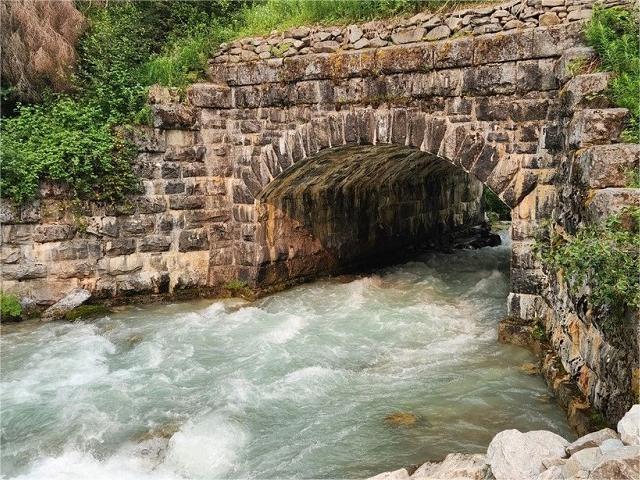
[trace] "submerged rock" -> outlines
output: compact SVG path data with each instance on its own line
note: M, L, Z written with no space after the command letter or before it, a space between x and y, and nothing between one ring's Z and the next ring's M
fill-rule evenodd
M416 415L409 412L397 412L390 414L385 417L385 423L396 426L406 426L406 427L415 425L418 417Z
M44 311L41 321L49 321L62 319L75 308L81 305L91 297L91 293L87 290L80 288L76 288L56 303Z
M521 480L534 479L549 466L566 456L565 449L568 444L566 440L558 435L548 431L534 431L523 433L517 430L506 430L499 433L492 439L487 451L487 462L491 467L492 472L497 480L510 480L517 479Z
M476 454L465 454L456 453L447 455L444 461L437 463L426 463L420 467L411 477L411 479L422 480L438 480L442 479L459 480L483 480L491 478L489 466L486 462L486 455Z
M526 363L525 363L520 366L520 370L528 375L536 375L540 373L540 369L539 366L533 363L529 362L528 362Z

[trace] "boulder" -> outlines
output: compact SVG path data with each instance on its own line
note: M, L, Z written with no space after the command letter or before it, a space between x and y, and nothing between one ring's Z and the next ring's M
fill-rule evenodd
M598 447L606 440L619 438L614 430L607 428L601 430L588 434L578 439L567 446L566 451L568 455L572 455L581 450L589 448Z
M548 431L534 431L523 433L515 429L500 432L492 440L487 451L487 462L490 466L496 480L512 480L516 478L520 480L534 479L545 470L545 462L549 465L566 456L565 449L568 444L566 440L558 435Z
M76 288L66 295L66 296L50 307L44 312L41 321L48 321L62 319L70 311L86 302L91 296L90 292L81 288Z
M623 443L627 445L640 445L640 404L634 404L632 407L617 424L617 429Z
M562 469L560 465L556 465L544 471L538 476L536 480L564 480L565 478L562 473Z
M603 457L601 450L596 447L594 448L588 448L578 451L570 457L562 467L562 473L565 478L588 478L590 472L599 464Z
M394 471L384 472L368 479L369 480L406 480L410 478L408 472L405 468L402 468Z
M486 456L479 454L465 454L455 453L447 455L444 461L437 463L424 463L411 477L412 480L438 480L442 479L453 480L484 480L490 478L490 473L489 466L486 462Z
M593 469L590 473L588 478L591 480L638 480L640 477L640 446L626 446L604 455L601 460Z
M617 438L613 439L608 439L602 442L602 443L599 447L601 451L605 454L616 450L620 448L624 447L624 444Z

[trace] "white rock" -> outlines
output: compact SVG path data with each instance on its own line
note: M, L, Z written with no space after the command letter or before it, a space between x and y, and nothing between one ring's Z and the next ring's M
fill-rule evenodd
M402 468L394 471L384 472L366 480L406 480L410 478L408 472L405 468Z
M603 456L599 464L595 466L588 476L589 480L638 480L640 477L640 446L625 446Z
M566 440L558 435L548 431L534 431L523 433L517 430L506 430L497 434L492 440L487 451L487 463L491 466L491 470L497 480L511 480L516 479L521 480L534 479L545 470L544 461L551 465L554 460L565 456L565 449L568 444Z
M601 450L596 447L594 448L587 448L577 452L570 457L562 467L562 473L567 478L587 478L590 472L599 464L603 457Z
M76 288L45 311L42 316L42 321L48 321L62 319L68 312L81 305L91 297L91 293L84 289L80 288Z
M614 430L607 428L601 430L588 434L578 439L567 446L566 451L568 455L572 455L580 450L588 448L598 447L606 440L619 438Z
M599 447L602 453L605 454L612 452L625 446L618 438L612 438L604 441L602 443Z
M437 463L427 463L418 468L411 477L412 480L439 480L443 479L452 480L483 480L489 477L489 467L486 462L486 456L479 454L462 454L456 453L447 455L444 461Z
M623 443L627 445L640 445L640 404L634 404L632 407L617 424L617 429Z
M562 473L562 469L561 466L556 465L542 472L535 480L564 480L565 478Z

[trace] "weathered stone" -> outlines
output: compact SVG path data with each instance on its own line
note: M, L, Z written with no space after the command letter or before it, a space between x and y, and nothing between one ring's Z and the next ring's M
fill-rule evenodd
M567 446L566 451L569 456L581 450L590 448L599 447L605 440L612 439L617 439L618 437L615 431L607 428L600 430L581 437Z
M172 242L171 238L159 235L150 235L143 238L139 240L138 250L141 252L161 252L168 251L170 247Z
M606 453L598 464L593 469L590 473L588 478L591 480L609 480L613 479L620 480L637 480L640 476L640 447L636 446L627 446L614 451Z
M589 9L585 9L583 10L574 10L569 12L567 18L568 21L585 20L591 18L593 12Z
M187 91L187 96L191 104L198 107L213 108L232 108L232 99L231 90L228 86L208 83L192 84Z
M579 179L581 183L591 188L600 189L610 187L626 187L629 182L631 172L636 171L640 168L640 144L614 144L612 145L599 145L586 148L577 155L575 162L579 169Z
M565 50L562 54L556 65L555 72L558 79L561 83L564 83L577 74L581 73L580 70L581 65L587 65L595 56L595 51L590 47L575 47Z
M607 72L601 72L599 73L577 75L566 83L560 94L562 108L569 114L580 108L606 108L610 106L610 102L605 93L612 75Z
M604 440L599 446L602 453L605 454L609 453L624 447L624 444L617 438L612 438Z
M206 231L201 229L202 230L185 230L181 231L178 241L178 251L183 252L198 250L207 250L209 246L208 236Z
M340 46L338 42L330 40L319 42L312 47L315 52L322 53L332 53L338 50Z
M86 302L91 296L90 292L81 288L74 289L64 297L46 310L43 314L41 319L43 322L62 319L70 311Z
M296 39L302 39L306 37L310 34L310 29L307 27L299 27L291 29L284 33L286 37L290 37Z
M348 42L353 44L355 43L362 38L363 34L363 30L357 25L350 25L347 29L346 33L346 37Z
M128 255L134 253L136 249L136 243L135 239L129 238L121 238L108 241L105 246L105 251L106 255L113 257L123 255Z
M392 41L396 44L400 44L413 43L421 41L426 32L426 29L422 27L416 28L411 28L395 32L391 36Z
M549 26L556 25L562 22L561 21L561 20L555 12L546 12L540 16L539 20L539 24L542 26Z
M435 41L443 39L449 37L451 31L449 27L445 25L441 25L432 29L424 36L424 40L429 41Z
M617 428L618 432L623 443L627 445L633 445L640 446L640 405L635 403L631 408L618 423Z
M411 479L420 480L436 480L445 479L468 480L484 480L490 478L490 471L484 455L476 454L464 454L454 453L448 455L441 463L428 463L421 466L411 475Z
M39 243L62 241L72 239L76 233L76 227L72 225L60 224L51 224L49 225L37 225L33 232L33 241Z
M565 439L551 432L545 431L534 431L523 433L516 430L506 430L497 434L492 440L487 451L487 461L496 480L512 480L516 478L524 480L536 478L545 468L543 462L561 458L565 456L565 449L568 443Z
M174 196L170 197L169 202L170 209L175 210L188 210L199 209L204 208L205 200L203 196L191 195L193 196Z
M182 104L173 104L167 105L161 104L152 106L154 122L154 127L165 129L193 129L197 128L197 120L195 112L193 109Z
M623 129L625 122L628 117L628 110L620 108L611 108L609 109L587 109L576 112L569 124L568 129L568 141L570 146L576 148L586 147L592 145L612 143L618 140Z

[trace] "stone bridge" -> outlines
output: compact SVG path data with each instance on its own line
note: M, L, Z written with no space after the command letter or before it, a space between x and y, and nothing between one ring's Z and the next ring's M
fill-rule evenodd
M422 246L445 247L483 222L482 187L490 187L511 209L513 246L509 314L514 320L501 331L514 337L541 322L570 380L612 422L632 404L632 365L637 373L637 349L608 343L585 307L531 253L540 222L547 219L572 232L580 223L597 221L629 203L639 204L637 190L626 188L625 171L638 163L639 148L617 143L628 111L611 107L604 94L610 75L603 73L573 75L577 61L591 58L592 52L583 46L582 29L592 2L579 0L517 0L506 4L439 15L425 14L387 24L375 22L341 28L300 28L266 38L241 40L224 46L208 66L207 81L190 86L185 100L169 89L151 89L155 125L135 137L141 151L136 166L146 192L123 205L73 205L58 187L44 184L40 201L26 208L3 205L3 289L48 305L76 286L86 287L99 299L214 291L230 281L241 280L254 287L269 288L361 266L384 255L387 259Z

